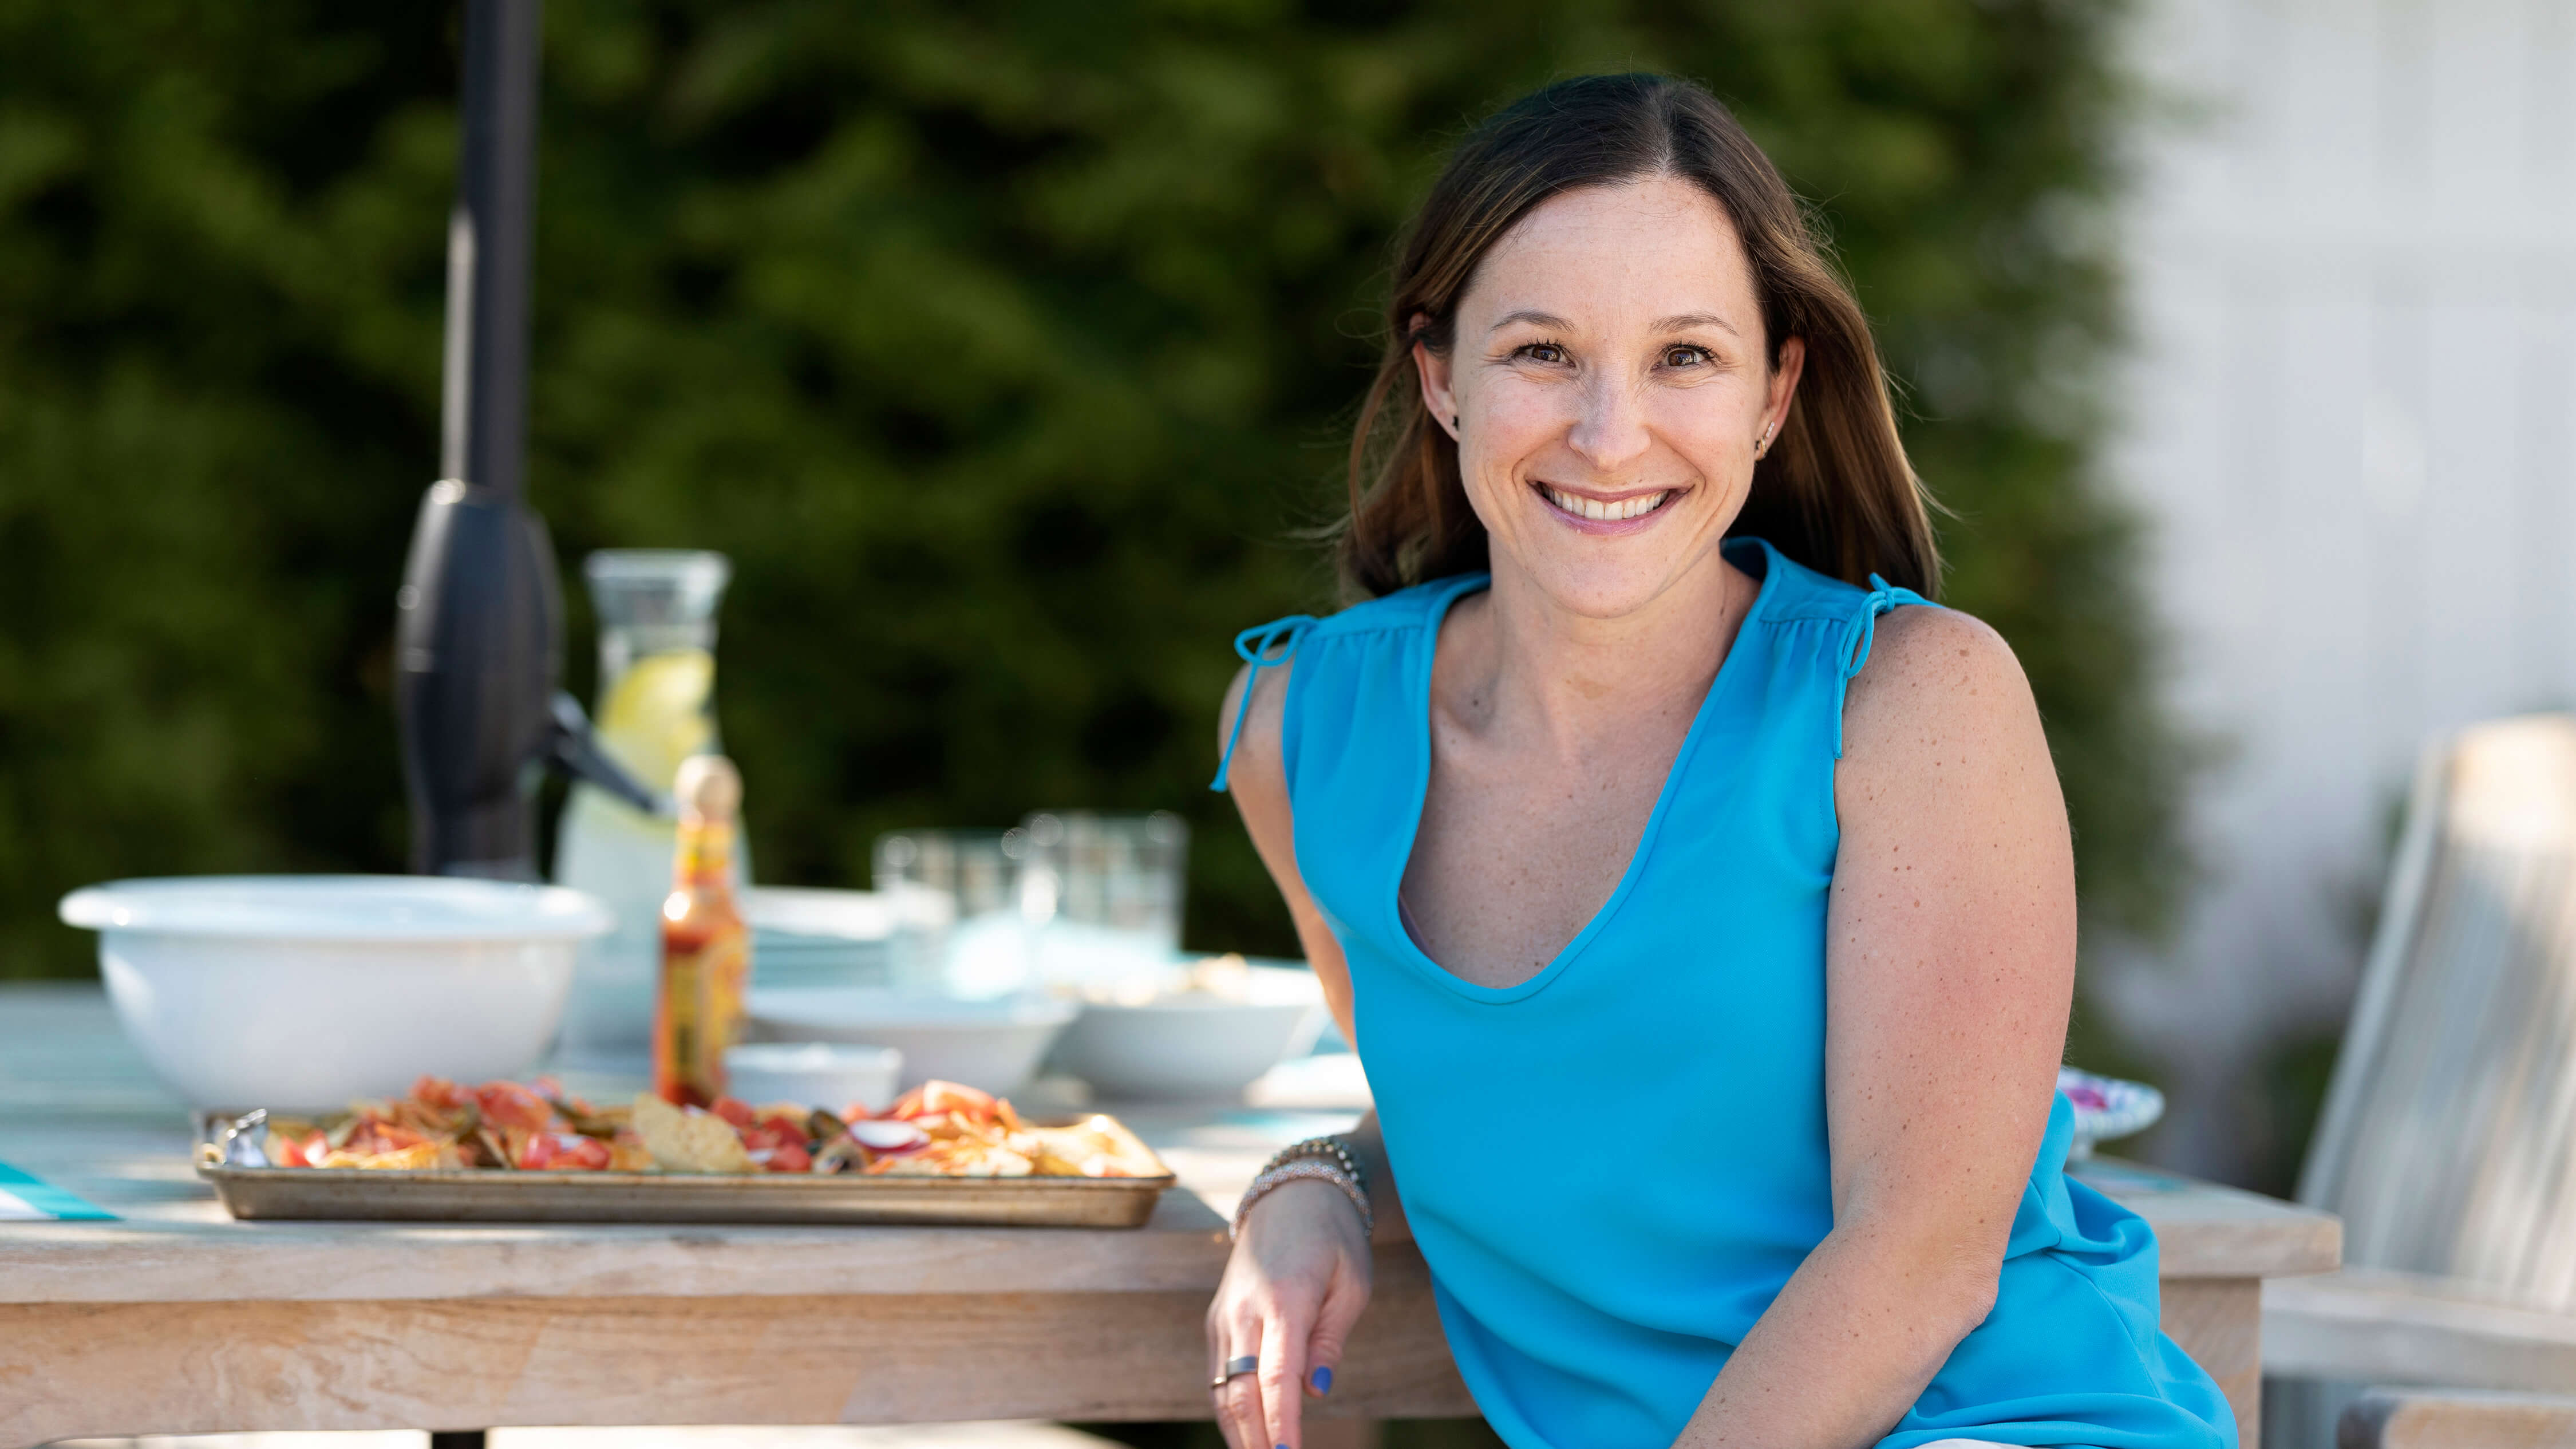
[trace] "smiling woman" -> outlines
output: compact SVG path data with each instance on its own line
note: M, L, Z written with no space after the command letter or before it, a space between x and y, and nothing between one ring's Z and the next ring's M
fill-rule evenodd
M1752 488L1735 499L1738 530L1767 538L1794 560L1857 584L1873 571L1929 596L1940 569L1922 494L1901 443L1876 347L1861 309L1817 245L1800 204L1759 150L1714 100L1646 112L1607 92L1562 95L1550 90L1550 108L1511 107L1468 138L1450 165L1451 184L1434 188L1404 241L1390 290L1389 345L1363 406L1351 456L1352 509L1339 543L1344 578L1372 595L1485 565L1486 531L1468 500L1458 441L1462 417L1446 384L1469 284L1519 255L1524 267L1582 241L1574 232L1602 218L1558 215L1492 238L1555 196L1609 179L1659 178L1657 214L1639 217L1648 251L1617 249L1616 275L1587 279L1600 287L1684 289L1658 266L1681 252L1690 275L1730 269L1736 283L1715 293L1742 308L1653 313L1645 342L1678 365L1656 379L1670 385L1731 378L1747 411L1760 406L1768 432L1742 434L1756 454ZM1570 320L1540 305L1500 313L1466 345L1480 355L1565 374L1577 362ZM1733 239L1724 249L1700 245L1713 217ZM1795 409L1788 405L1812 352L1814 374ZM1747 362L1759 361L1758 400L1745 392ZM1596 359L1590 384L1608 380Z
M1379 1111L1351 1136L1292 1147L1243 1196L1235 1253L1208 1317L1211 1387L1237 1449L1298 1445L1301 1394L1325 1392L1368 1294L1369 1234L1408 1226L1429 1266L1451 1349L1490 1424L1516 1449L1993 1444L2220 1449L2235 1423L2214 1382L2159 1332L2154 1240L2142 1221L2064 1175L2071 1113L2053 1091L2074 974L2074 879L2064 807L2027 682L1993 630L1927 603L1938 565L1867 327L1771 165L1706 91L1656 76L1564 81L1510 107L1469 137L1433 189L1396 268L1391 347L1365 409L1340 559L1365 604L1246 632L1220 767L1372 1086ZM1610 1136L1612 1172L1535 1149Z

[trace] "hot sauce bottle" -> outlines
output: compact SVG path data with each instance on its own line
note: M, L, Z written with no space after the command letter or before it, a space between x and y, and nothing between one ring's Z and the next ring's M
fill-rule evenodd
M654 1030L655 1093L675 1105L707 1106L725 1094L724 1054L739 1034L749 967L749 933L737 905L729 874L742 786L734 765L721 755L696 755L681 762L673 787L680 811L673 887L661 912L662 955Z

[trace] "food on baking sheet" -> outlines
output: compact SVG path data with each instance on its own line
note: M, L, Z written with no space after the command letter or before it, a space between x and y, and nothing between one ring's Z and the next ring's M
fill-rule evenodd
M879 1175L1146 1177L1162 1175L1166 1168L1116 1119L1097 1114L1065 1127L1028 1125L1005 1100L953 1084L933 1080L903 1097L882 1119L850 1123L849 1137L869 1146L871 1135L886 1143L864 1170ZM896 1123L918 1132L917 1142L883 1130Z
M721 1097L707 1109L674 1106L647 1092L622 1107L596 1108L543 1077L532 1085L498 1081L470 1089L426 1076L402 1100L355 1103L347 1114L321 1122L270 1117L263 1149L275 1166L410 1170L479 1169L717 1174L788 1173L1004 1177L1160 1177L1169 1170L1115 1118L1095 1115L1064 1127L1029 1124L1004 1099L938 1080L909 1092L882 1115L855 1105L843 1114L789 1104L752 1105Z
M647 1170L653 1161L624 1121L624 1111L604 1115L576 1098L565 1098L551 1080L542 1078L533 1086L500 1080L469 1089L442 1078L423 1076L404 1099L353 1103L349 1113L317 1122L270 1115L262 1146L268 1161L275 1166L407 1170L498 1168L525 1170Z

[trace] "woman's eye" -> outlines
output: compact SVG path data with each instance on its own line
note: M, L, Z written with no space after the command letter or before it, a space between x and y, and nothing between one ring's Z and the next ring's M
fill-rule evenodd
M1568 359L1565 350L1557 344L1543 342L1526 344L1515 350L1517 355L1528 360L1549 364L1563 363Z
M1689 367L1702 364L1710 360L1706 350L1696 346L1682 345L1667 348L1663 355L1663 364L1668 367Z

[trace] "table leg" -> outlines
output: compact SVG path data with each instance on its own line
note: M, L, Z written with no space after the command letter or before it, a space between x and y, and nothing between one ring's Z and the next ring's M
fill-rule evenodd
M487 1439L486 1430L464 1431L432 1431L429 1436L429 1449L486 1449Z
M2189 1278L2166 1280L2162 1285L2162 1324L2165 1332L2215 1379L2235 1412L2242 1449L2259 1449L2261 1374L2261 1282L2252 1278Z

